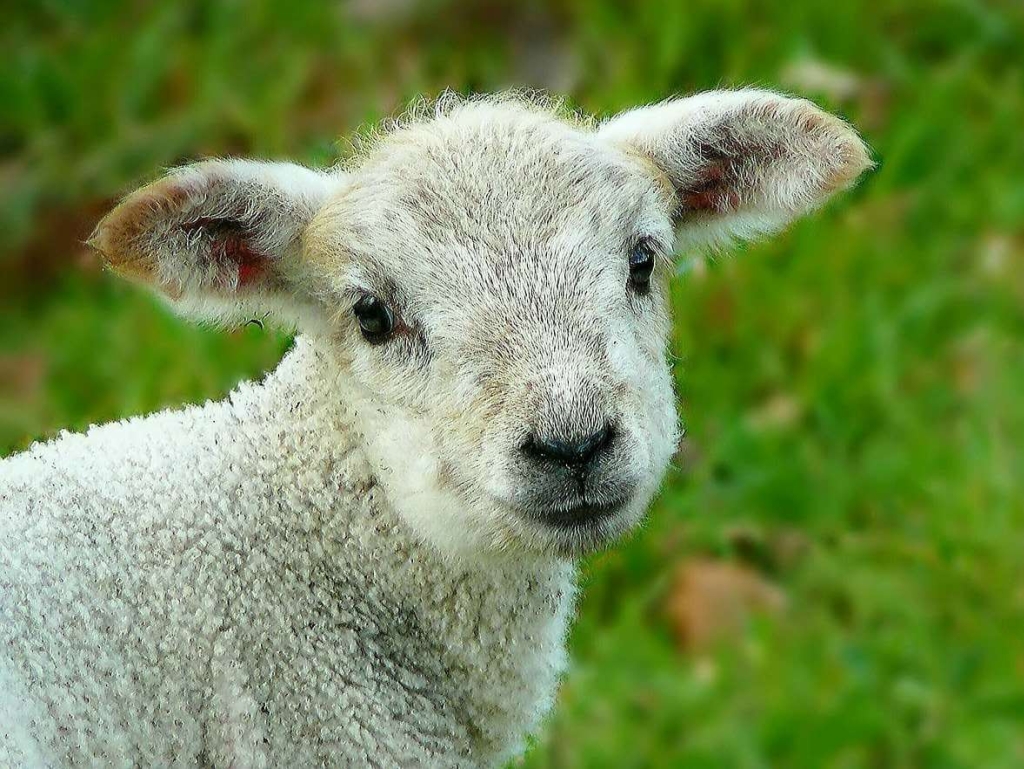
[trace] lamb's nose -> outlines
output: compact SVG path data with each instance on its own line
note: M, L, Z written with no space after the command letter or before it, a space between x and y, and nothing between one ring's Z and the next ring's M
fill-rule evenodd
M601 429L582 439L570 439L546 437L531 435L522 448L532 458L579 467L592 464L600 454L607 450L614 437L614 427L610 424L606 424Z

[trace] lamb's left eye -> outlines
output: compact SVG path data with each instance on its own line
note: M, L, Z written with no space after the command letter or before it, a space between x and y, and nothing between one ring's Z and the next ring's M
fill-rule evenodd
M645 239L641 239L634 246L629 257L629 281L632 288L640 293L646 293L650 287L650 282L655 263L655 252L651 243Z

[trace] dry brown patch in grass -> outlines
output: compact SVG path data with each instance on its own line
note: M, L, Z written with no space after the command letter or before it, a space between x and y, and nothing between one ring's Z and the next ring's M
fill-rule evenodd
M716 642L739 633L747 619L756 614L779 614L786 606L786 597L782 590L751 569L731 562L705 558L694 558L681 565L676 574L667 600L666 611L672 628L681 649L690 652L705 649Z

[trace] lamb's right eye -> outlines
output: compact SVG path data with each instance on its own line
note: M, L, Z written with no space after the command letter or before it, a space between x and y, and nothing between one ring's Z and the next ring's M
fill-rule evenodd
M394 316L390 309L379 299L375 296L368 294L360 298L353 307L353 311L358 321L362 335L370 344L380 344L387 340L394 327Z

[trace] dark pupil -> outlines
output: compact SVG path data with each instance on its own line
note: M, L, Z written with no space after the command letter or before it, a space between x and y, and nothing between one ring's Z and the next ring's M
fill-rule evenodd
M642 288L648 286L650 281L654 266L654 254L649 244L642 242L634 247L629 260L631 282L636 286Z
M361 332L368 341L375 343L383 341L392 330L394 321L391 311L376 296L366 295L357 301L353 309L358 320Z

